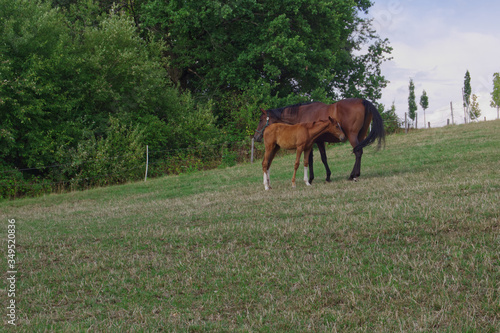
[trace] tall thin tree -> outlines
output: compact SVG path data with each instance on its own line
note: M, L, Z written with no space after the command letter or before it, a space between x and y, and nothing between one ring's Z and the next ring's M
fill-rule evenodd
M496 107L497 109L497 119L499 119L500 117L500 72L499 74L498 72L493 74L493 91L491 94L492 98L490 106L492 107Z
M420 100L420 105L422 108L424 112L424 128L425 128L427 123L426 120L426 110L429 106L429 100L427 94L425 90L424 89L421 97Z
M408 109L409 113L408 114L410 119L415 120L415 119L417 108L415 93L415 86L413 81L410 77L409 90L408 105Z
M471 85L471 78L470 73L467 69L465 76L464 77L463 100L464 110L464 121L467 122L469 118L470 114L469 115L470 105L470 101L472 92Z

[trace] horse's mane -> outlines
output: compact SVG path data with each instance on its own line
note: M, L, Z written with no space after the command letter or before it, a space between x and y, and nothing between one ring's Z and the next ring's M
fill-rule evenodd
M292 116L296 114L301 106L308 105L317 102L307 102L303 103L300 103L283 107L274 109L267 110L268 115L273 118L277 119L281 119L283 114L286 109L287 111L287 116Z

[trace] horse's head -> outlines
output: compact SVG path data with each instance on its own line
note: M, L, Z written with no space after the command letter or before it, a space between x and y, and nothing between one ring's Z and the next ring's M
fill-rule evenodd
M265 110L261 108L261 113L262 111L259 121L259 123L254 135L254 139L257 143L262 141L263 135L265 128L273 122L270 118L268 112Z
M343 143L346 139L345 133L343 131L341 127L339 122L335 119L329 116L330 124L329 128L329 132L339 139Z

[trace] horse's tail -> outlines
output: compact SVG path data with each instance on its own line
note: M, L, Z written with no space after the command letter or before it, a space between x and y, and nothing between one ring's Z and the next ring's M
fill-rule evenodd
M363 104L365 108L365 119L369 112L372 114L372 125L371 130L368 136L353 149L353 152L356 152L373 143L378 139L377 149L381 149L382 141L385 145L385 133L384 126L382 118L380 114L374 105L369 101L363 99Z

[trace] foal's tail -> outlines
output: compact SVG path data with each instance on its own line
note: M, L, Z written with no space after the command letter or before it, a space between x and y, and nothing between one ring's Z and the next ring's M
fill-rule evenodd
M363 99L363 104L365 108L365 119L369 112L372 114L372 127L370 132L368 136L353 149L353 152L357 152L378 140L377 149L380 149L383 141L385 146L385 133L384 126L382 118L380 114L374 105L369 101Z

